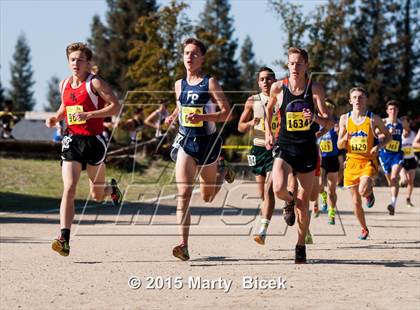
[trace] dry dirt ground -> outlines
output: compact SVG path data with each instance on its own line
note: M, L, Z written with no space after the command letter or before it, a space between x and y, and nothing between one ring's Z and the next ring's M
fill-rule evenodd
M0 213L0 252L1 274L0 306L3 309L257 309L268 308L303 309L420 309L420 188L416 188L413 196L414 208L405 207L405 189L402 189L395 216L389 216L386 210L390 192L385 188L375 188L377 204L366 212L367 222L372 235L368 241L357 240L360 228L352 212L350 193L345 190L338 190L339 217L335 226L329 225L325 214L311 220L311 229L315 244L307 246L308 265L295 265L293 260L296 237L296 226L286 229L280 210L283 205L280 201L269 229L270 235L265 246L256 245L251 236L256 224L259 204L255 184L235 182L233 186L225 186L211 205L202 203L197 193L192 200L193 214L190 243L191 260L187 262L180 261L171 256L172 247L177 244L174 197L164 197L157 202L153 200L153 190L140 187L128 188L129 194L136 197L117 210L108 204L79 209L72 232L70 257L61 257L50 249L50 242L59 232L58 210ZM130 288L128 282L132 276L143 282L139 289ZM140 283L135 278L129 283L134 286Z

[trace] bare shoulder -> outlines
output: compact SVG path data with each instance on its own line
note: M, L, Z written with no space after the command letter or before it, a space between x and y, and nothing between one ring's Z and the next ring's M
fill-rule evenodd
M254 96L256 95L252 95L248 97L246 103L253 103L254 101Z
M283 81L281 80L280 80L276 81L276 82L272 84L270 91L270 93L274 93L277 94L281 92L283 84Z
M373 121L378 124L379 123L385 123L386 121L386 119L382 119L381 117L374 113L372 114L373 116Z
M340 126L345 125L346 121L347 121L348 115L346 112L344 115L343 113L340 117L340 121L339 119Z
M175 89L175 91L179 91L181 89L181 85L182 79L180 79L176 81L174 85Z
M91 82L95 89L99 87L107 86L108 85L102 78L98 76L94 76L91 81Z
M218 81L215 77L210 77L209 80L209 87L212 88L216 87L220 87L220 85Z
M312 83L312 89L313 93L317 93L324 92L324 88L323 88L322 84L319 83L315 81L313 82Z

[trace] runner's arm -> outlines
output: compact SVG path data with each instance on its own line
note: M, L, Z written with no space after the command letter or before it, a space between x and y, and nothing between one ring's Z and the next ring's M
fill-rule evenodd
M174 110L170 115L165 118L165 124L169 126L173 126L172 125L177 119L179 114L179 110L178 99L180 94L181 86L181 80L177 80L179 81L176 81L174 86L175 90L175 98L176 106Z
M390 133L386 127L383 121L379 116L375 115L374 116L373 123L375 127L375 129L378 129L379 133L378 138L380 138L381 139L379 144L377 145L378 149L382 148L392 140L392 137Z
M379 128L375 128L375 133L377 136L379 140L381 140L385 138L385 135L380 132ZM380 120L385 124L385 120L384 119Z
M49 128L55 127L57 122L59 122L65 118L65 115L66 111L63 102L61 102L60 106L55 115L55 116L47 118L45 122L46 126ZM59 85L60 92L62 91L62 87L64 82L64 80L62 80Z
M313 93L313 98L315 102L315 106L317 107L318 113L316 113L312 116L314 121L323 127L328 131L329 129L333 128L334 124L334 121L331 116L329 112L325 103L325 92L323 88L320 84L314 82L312 87Z
M415 148L420 148L420 129L419 129L414 140L412 145L414 149Z
M270 92L270 96L266 107L265 114L265 128L271 128L272 116L273 111L274 107L277 102L277 96L281 93L282 89L282 81L274 82L271 86ZM266 149L271 150L274 144L273 137L271 130L266 130L265 133L265 137Z
M339 123L339 131L337 143L337 147L340 149L346 149L348 141L348 135L346 127L347 118L347 114L342 114L344 115L341 115Z
M159 109L158 109L154 111L144 120L144 124L152 128L156 129L160 128L152 121L154 121L156 117L159 112Z
M253 105L254 101L252 96L250 96L247 100L245 104L244 109L240 117L238 125L238 130L239 132L244 133L248 131L255 125L256 125L255 120L255 118L251 119L253 112Z
M208 113L199 116L199 121L225 122L232 120L232 115L230 107L227 99L223 92L223 91L217 80L214 78L210 78L209 83L209 92L211 96L214 101L219 107L220 111L213 113Z

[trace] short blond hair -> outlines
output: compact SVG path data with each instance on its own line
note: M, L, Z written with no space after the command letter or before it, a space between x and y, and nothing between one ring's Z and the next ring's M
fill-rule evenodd
M368 96L368 94L366 90L362 87L354 87L350 89L349 93L349 97L351 97L352 92L357 91L362 92L367 98Z
M69 57L69 55L74 52L76 51L80 51L85 54L86 57L89 62L92 59L93 55L92 51L91 50L85 43L79 42L73 42L75 43L70 43L66 48L66 55L68 59Z

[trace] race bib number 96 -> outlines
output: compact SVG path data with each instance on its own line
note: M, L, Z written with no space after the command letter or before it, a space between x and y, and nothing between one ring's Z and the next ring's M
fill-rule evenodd
M310 121L304 118L303 113L304 112L287 112L286 115L286 119L287 131L305 131L310 130Z
M193 113L194 114L198 114L202 115L203 113L203 107L182 107L182 114L181 112L182 118L182 125L185 127L203 127L203 121L201 121L197 123L191 123L187 118L188 115Z
M67 106L66 108L68 124L71 125L85 124L86 122L86 120L77 120L74 113L83 112L83 106L77 105L73 105L75 106Z
M278 126L278 116L279 115L275 114L272 116L271 125L271 131L274 132L275 132ZM259 123L255 126L255 129L263 131L265 131L265 119L263 118L264 119L260 119Z

